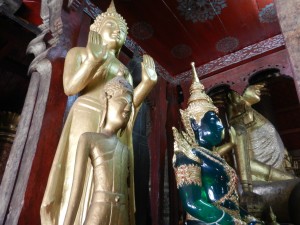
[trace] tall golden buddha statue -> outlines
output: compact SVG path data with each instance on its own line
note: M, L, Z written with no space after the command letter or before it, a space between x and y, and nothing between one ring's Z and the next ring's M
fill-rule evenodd
M76 213L80 203L80 197L83 192L84 183L82 182L86 174L87 162L90 158L93 169L93 177L94 189L90 206L87 211L87 215L84 224L93 225L129 225L128 198L128 184L127 184L129 161L129 154L128 147L122 143L117 136L117 132L125 129L130 117L131 113L133 90L132 86L122 77L116 77L106 83L104 88L105 96L102 97L105 99L105 111L102 115L103 118L99 133L93 132L87 132L81 135L78 143L75 163L76 165L72 185L71 194L66 216L64 221L64 225L73 225L76 217Z
M46 189L40 210L42 224L52 225L57 224L63 224L64 220L70 200L71 186L76 166L75 161L76 153L79 137L86 132L99 132L103 111L103 105L101 99L103 92L103 87L108 81L117 76L125 77L132 85L132 78L128 70L117 58L121 48L125 41L127 33L127 26L125 21L121 15L117 13L113 1L112 2L106 12L99 15L91 26L86 47L77 47L70 49L66 57L63 78L64 91L68 95L81 94L73 105L64 126L51 169ZM138 109L142 102L151 90L157 81L157 76L153 59L149 55L144 55L142 65L142 82L134 89L132 109L132 115L122 136L121 141L132 150L132 129ZM76 213L76 218L74 224L82 224L85 219L87 210L91 200L93 185L92 173L90 160L88 160L87 171L79 207ZM133 202L134 195L133 184L133 165L131 162L131 175L130 179L131 187L129 195ZM134 224L134 202L130 207L131 220L130 224ZM130 161L134 161L131 150Z

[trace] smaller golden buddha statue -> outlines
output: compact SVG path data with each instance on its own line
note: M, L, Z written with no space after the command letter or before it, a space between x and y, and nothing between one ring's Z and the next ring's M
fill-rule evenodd
M123 132L130 118L133 99L133 87L122 77L116 77L109 81L104 88L105 98L105 112L103 115L100 133L91 132L87 132L81 135L78 144L75 165L76 163L72 185L70 200L64 222L64 225L73 225L75 220L84 186L83 181L86 175L87 169L87 162L90 158L94 172L93 174L94 188L91 201L84 224L93 225L129 225L128 196L128 186L127 182L129 170L129 155L128 146L124 145L119 139L117 135L117 131Z
M213 151L214 147L220 144L224 135L224 128L222 123L217 114L218 110L213 104L209 96L207 96L202 85L199 80L193 62L192 64L194 78L190 89L190 96L187 109L180 111L183 123L186 131L179 132L176 128L173 128L174 140L174 149L173 166L181 200L184 209L187 213L186 225L217 224L225 225L242 224L248 225L263 224L261 222L239 207L239 197L237 191L237 187L238 179L235 170L229 166L225 160L221 157L217 151Z

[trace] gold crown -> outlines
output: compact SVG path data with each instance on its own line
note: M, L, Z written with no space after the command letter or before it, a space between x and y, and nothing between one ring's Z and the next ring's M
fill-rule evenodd
M125 32L127 34L128 29L127 24L124 18L118 13L117 12L114 3L114 1L112 0L106 12L104 12L97 16L94 22L90 27L90 31L94 31L99 33L103 25L103 21L110 19L117 21L118 24L121 30Z
M188 100L188 105L187 109L183 110L180 110L182 121L189 135L192 137L194 136L194 133L191 127L190 122L190 118L191 118L195 119L197 123L201 123L200 122L206 112L211 111L218 113L218 107L214 106L212 101L210 97L206 94L204 90L204 86L200 83L198 76L195 69L194 62L192 62L191 65L192 66L193 78L192 84L190 88L190 97Z

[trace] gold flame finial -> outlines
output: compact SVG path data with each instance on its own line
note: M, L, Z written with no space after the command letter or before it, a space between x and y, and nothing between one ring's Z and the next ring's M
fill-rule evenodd
M204 98L208 97L204 92L204 88L204 87L200 82L196 71L194 62L192 62L191 65L192 66L193 80L190 89L190 97L188 101L188 105L190 105L192 102L197 101ZM204 94L203 96L203 92ZM208 100L209 102L209 99Z
M193 77L195 82L200 82L195 68L195 63L193 62L191 62Z
M107 10L107 12L116 12L115 3L114 5L114 0L112 0Z
M210 97L205 93L204 88L204 87L199 80L195 67L195 63L193 61L191 64L192 68L193 78L192 83L190 89L190 96L188 100L188 105L187 109L179 111L181 112L181 114L182 120L186 129L190 136L193 136L193 132L190 125L190 118L194 118L199 124L201 120L206 112L211 111L218 113L218 107L214 106L212 101Z

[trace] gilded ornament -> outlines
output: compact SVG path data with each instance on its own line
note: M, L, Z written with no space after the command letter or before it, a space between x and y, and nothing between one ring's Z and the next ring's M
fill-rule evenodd
M190 159L191 159L196 162L200 163L201 162L199 158L191 151L190 150L191 143L188 142L187 139L182 136L175 127L173 127L174 143L174 151L175 153L179 152L183 153L185 155ZM173 162L176 161L176 154L175 154L173 160ZM185 136L188 137L188 135ZM190 138L189 138L190 140L192 139ZM184 133L186 132L181 132Z
M201 186L202 184L200 177L201 171L201 167L193 164L189 165L182 165L176 168L175 169L176 180L177 184L177 188L180 188L181 186L193 184L196 185Z

